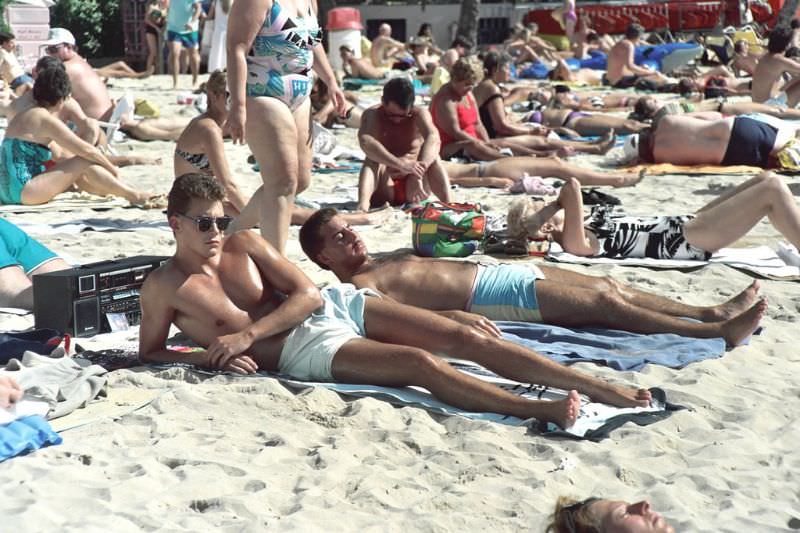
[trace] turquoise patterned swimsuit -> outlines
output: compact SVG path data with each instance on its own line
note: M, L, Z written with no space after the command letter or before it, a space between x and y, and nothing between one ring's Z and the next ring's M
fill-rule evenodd
M247 66L247 77L246 92L247 96L264 96L277 98L282 101L293 111L308 98L312 88L311 70L313 65L313 48L322 40L322 31L310 6L308 14L304 17L290 17L287 11L275 0L246 58Z
M44 163L52 158L52 153L48 147L34 142L16 138L10 138L6 137L0 146L0 204L21 204L21 193L26 183L35 176L46 171Z

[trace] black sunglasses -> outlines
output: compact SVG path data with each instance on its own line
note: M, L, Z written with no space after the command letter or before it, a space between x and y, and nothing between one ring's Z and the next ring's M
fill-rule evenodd
M229 227L233 220L233 218L227 215L220 217L203 216L193 217L179 213L176 213L180 216L194 221L196 224L199 231L204 233L209 231L214 223L219 231L224 231Z

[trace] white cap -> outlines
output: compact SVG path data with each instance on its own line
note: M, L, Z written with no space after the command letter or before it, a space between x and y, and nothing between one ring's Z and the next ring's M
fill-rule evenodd
M639 137L638 133L633 135L629 135L625 141L623 149L625 161L631 161L639 158Z
M76 43L75 38L71 32L64 28L50 28L48 36L48 40L43 44L48 45L69 44L75 47Z

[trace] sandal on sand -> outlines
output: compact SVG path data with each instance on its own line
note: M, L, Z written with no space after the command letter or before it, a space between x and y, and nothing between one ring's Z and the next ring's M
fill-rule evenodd
M538 176L534 176L524 175L521 179L517 180L508 190L510 193L519 194L525 193L526 194L538 196L555 195L556 191L554 187L544 182L542 178Z
M156 194L148 197L145 201L141 203L137 203L131 202L131 206L136 207L143 209L163 209L167 207L167 196L164 194Z
M616 197L598 190L595 187L590 189L581 189L582 196L584 205L621 205L621 200Z

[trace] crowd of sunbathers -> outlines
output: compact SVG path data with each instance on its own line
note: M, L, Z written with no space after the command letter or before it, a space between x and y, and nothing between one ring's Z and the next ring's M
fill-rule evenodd
M611 383L561 365L501 338L495 320L522 320L564 326L595 326L644 333L671 333L700 338L722 337L733 348L756 330L767 308L756 281L729 300L705 307L692 306L638 289L610 277L588 276L564 269L526 264L486 265L405 255L374 260L353 225L380 222L389 206L408 207L434 199L447 203L459 200L457 185L541 192L543 182L529 177L556 178L563 183L553 201L527 197L509 204L507 236L515 240L550 239L573 255L706 261L717 250L733 244L765 217L794 247L800 247L800 211L780 175L765 169L800 166L797 142L800 63L789 57L797 36L791 28L775 28L765 42L735 41L733 56L712 67L674 77L635 64L634 52L646 32L634 23L620 39L598 35L570 0L557 13L568 30L569 50L562 51L539 35L535 26L517 27L507 41L472 55L474 44L458 37L449 49L438 48L429 24L405 44L393 38L391 25L382 24L375 39L358 50L343 45L339 51L347 77L382 80L380 103L364 109L357 93L343 92L324 52L315 13L286 0L259 14L246 2L229 6L228 71L213 71L205 84L206 110L190 121L136 118L111 100L103 80L78 53L74 37L65 29L53 28L46 54L28 76L12 65L0 71L12 92L3 109L9 121L0 150L0 204L41 204L68 190L118 196L142 207L164 207L177 244L173 258L149 276L141 293L140 361L180 362L244 375L267 369L305 380L424 387L443 401L462 408L544 420L568 429L580 413L580 393L617 407L647 406L652 398L648 390ZM627 163L754 167L751 177L691 215L622 216L608 205L585 213L581 186L647 187L646 173L640 167L598 171L567 161L575 153L604 157L623 150ZM358 177L358 200L354 212L301 208L294 201L311 180L309 116L325 125L340 124L358 129L358 142L366 157ZM0 223L0 306L32 307L30 276L69 266L8 221ZM132 187L118 177L117 166L147 162L108 154L109 124L138 139L174 140L174 181L167 196ZM668 528L646 505L591 499L558 507L555 531L613 530L602 525L623 516L644 516ZM570 394L559 403L529 400L455 371L435 353L472 360L508 378L566 389ZM226 161L226 138L249 144L264 184L248 199ZM285 255L288 225L299 224L301 249L319 267L332 271L342 283L319 289ZM551 72L545 84L516 83L513 73L532 61L547 65ZM607 72L572 70L564 59L585 57L597 51L608 54ZM167 349L167 336L172 323L206 350L191 353ZM611 92L611 88L673 91L680 96ZM12 62L6 44L14 35L0 34L0 64ZM18 398L18 390L0 385L2 402ZM420 82L431 89L419 96ZM624 150L615 147L624 135Z

